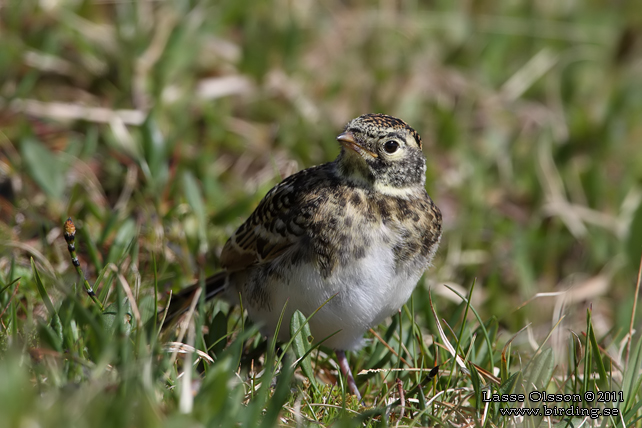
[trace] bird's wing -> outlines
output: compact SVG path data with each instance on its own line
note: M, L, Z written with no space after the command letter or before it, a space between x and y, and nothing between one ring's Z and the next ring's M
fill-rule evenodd
M298 242L303 238L314 214L314 210L319 204L319 196L314 190L322 182L328 164L304 170L290 176L269 191L246 222L239 227L226 243L221 254L221 264L225 269L233 271L240 270L256 264L266 263L276 258Z

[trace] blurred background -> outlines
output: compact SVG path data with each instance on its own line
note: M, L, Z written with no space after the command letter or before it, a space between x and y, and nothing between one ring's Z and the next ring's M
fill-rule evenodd
M413 298L421 309L431 286L440 312L446 314L462 302L444 283L465 295L475 282L473 305L484 319L495 316L508 331L516 332L530 322L536 338L544 337L564 313L563 331L585 329L585 310L592 306L597 335L616 348L628 332L642 241L642 15L633 1L457 1L223 0L215 1L43 0L0 2L0 278L5 285L18 276L31 277L30 256L62 293L77 281L62 236L62 222L71 215L79 227L78 253L90 282L111 262L137 284L136 293L148 293L156 267L162 290L176 290L217 269L221 246L274 184L299 169L333 160L340 150L335 138L347 121L363 113L381 112L402 118L422 134L428 169L426 188L443 212L445 228L439 255ZM40 307L35 288L22 287L18 296L26 306Z

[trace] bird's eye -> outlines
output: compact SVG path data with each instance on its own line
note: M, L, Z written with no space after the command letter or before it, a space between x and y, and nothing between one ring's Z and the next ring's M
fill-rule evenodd
M399 143L395 141L392 140L390 141L385 142L383 147L386 152L390 154L391 154L397 151L399 147Z

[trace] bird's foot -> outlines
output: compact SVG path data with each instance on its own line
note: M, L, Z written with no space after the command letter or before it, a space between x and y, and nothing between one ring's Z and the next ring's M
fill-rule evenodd
M356 396L359 401L361 401L361 395L357 387L346 356L345 351L341 350L335 350L339 366L342 373L347 380L349 390L352 394Z

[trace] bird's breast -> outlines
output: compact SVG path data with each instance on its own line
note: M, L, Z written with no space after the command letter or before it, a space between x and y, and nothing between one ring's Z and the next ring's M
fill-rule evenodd
M286 324L296 309L309 316L319 309L309 323L316 342L337 333L324 343L328 346L339 349L354 349L359 347L364 333L391 315L407 301L423 272L423 268L399 269L395 262L392 238L383 239L385 233L380 230L379 234L371 234L369 245L362 242L353 243L343 250L349 254L339 258L329 273L313 257L296 264L289 264L277 275L266 274L262 279L260 290L269 291L269 305L249 305L250 316L264 324L264 334L273 335L281 312L284 307ZM281 340L289 339L289 330L286 325L279 334ZM290 251L300 254L306 250L294 248ZM289 257L288 252L281 257ZM352 241L363 241L356 238Z

